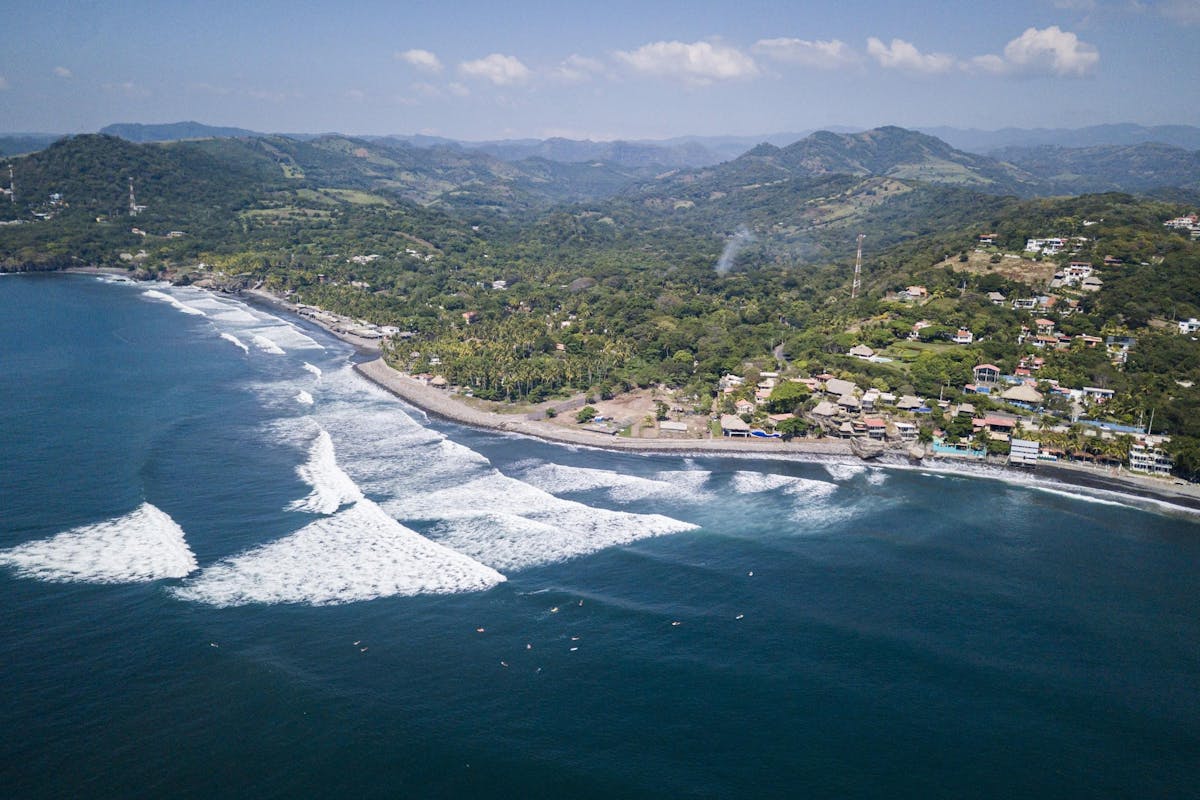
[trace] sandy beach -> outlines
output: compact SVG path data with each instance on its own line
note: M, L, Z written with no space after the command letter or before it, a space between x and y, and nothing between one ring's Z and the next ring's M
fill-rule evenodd
M627 451L689 453L705 452L717 454L746 453L758 455L775 454L813 454L827 456L841 456L848 460L855 458L848 444L841 440L795 441L740 439L664 439L646 440L630 439L584 429L576 430L552 423L529 419L520 414L503 414L474 408L446 390L430 387L376 359L356 365L355 369L366 378L416 407L432 415L466 425L527 435L561 443Z
M641 440L624 438L583 429L576 430L544 421L528 419L522 414L503 414L472 407L447 390L434 388L392 368L381 358L357 364L355 369L363 377L430 415L469 426L514 433L565 444L644 453L738 455L767 457L794 456L855 463L860 461L845 440L832 439L791 441L742 439L674 439ZM927 458L919 462L922 467L940 471L959 471L984 477L999 477L996 472L1015 481L1058 484L1069 490L1073 485L1134 496L1200 511L1200 486L1122 473L1116 475L1085 466L1068 464L1040 465L1034 469L1018 469L989 464L981 470L972 464L950 459ZM913 462L895 451L879 463L885 466L897 466L899 457L910 466Z

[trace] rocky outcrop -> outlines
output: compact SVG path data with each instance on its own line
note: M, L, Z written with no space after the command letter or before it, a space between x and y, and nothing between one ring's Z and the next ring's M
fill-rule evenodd
M857 456L865 460L877 458L883 454L886 449L886 444L883 442L866 438L852 438L850 442L851 451Z

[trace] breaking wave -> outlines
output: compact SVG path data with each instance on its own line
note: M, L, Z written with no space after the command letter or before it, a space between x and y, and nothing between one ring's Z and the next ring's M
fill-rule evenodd
M1134 507L1129 503L1102 498L1077 488L1070 491L1052 488L1042 485L1030 483L1026 484L1026 488L1036 491L1068 498L1074 500L1097 504L1115 506Z
M486 564L503 569L516 570L565 560L646 538L696 529L694 524L658 514L642 514L591 507L580 503L561 499L534 486L490 470L482 476L436 490L396 498L383 504L388 513L401 519L436 523L427 535Z
M244 353L249 353L249 347L234 335L226 332L222 332L219 337L242 349Z
M166 302L181 312L193 315L204 316L208 316L205 312L199 309L187 305L171 295L155 289L151 289L143 292L143 296L153 299Z
M656 474L654 478L641 477L608 470L576 467L547 463L528 469L520 476L523 480L553 494L570 493L602 489L616 502L631 502L655 497L685 501L698 501L708 496L700 488L709 478L710 473L702 470L686 471L666 471Z
M297 474L313 488L309 495L290 504L288 510L300 510L331 515L344 505L362 500L363 493L350 477L338 466L332 440L328 432L322 430L311 447L308 461L296 469Z
M308 362L304 362L303 367L305 370L313 374L317 379L321 378L323 373L320 368Z
M299 390L295 396L295 400L302 405L313 405L314 399L310 393L304 390Z
M173 592L180 598L222 607L259 603L298 603L319 606L371 600L383 597L482 591L507 580L500 573L461 554L429 540L395 521L370 500L362 499L350 507L330 517L313 522L293 534L216 563Z
M847 481L867 471L866 467L857 464L835 463L827 463L822 466L834 480L841 481Z
M274 341L260 334L252 334L252 340L256 347L264 352L274 355L284 355L285 351Z
M73 529L46 539L17 546L0 552L0 564L12 567L19 576L55 582L134 583L185 576L197 568L196 559L185 541L184 532L169 515L149 503L144 503L131 513L114 519Z

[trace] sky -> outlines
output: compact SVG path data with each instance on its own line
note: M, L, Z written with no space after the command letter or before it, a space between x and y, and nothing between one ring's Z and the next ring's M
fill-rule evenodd
M1200 0L1013 0L1009 2L701 0L566 0L333 2L77 2L7 0L0 24L0 132L89 132L116 122L162 123L189 120L270 132L435 135L467 140L522 138L658 139L689 135L756 135L839 126L864 128L892 124L908 127L1074 127L1115 122L1200 125Z

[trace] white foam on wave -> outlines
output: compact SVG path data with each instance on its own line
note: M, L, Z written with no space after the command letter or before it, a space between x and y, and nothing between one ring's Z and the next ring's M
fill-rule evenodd
M143 296L153 299L166 302L181 312L193 315L208 316L203 310L186 305L178 299L164 292L154 289L150 289L143 292Z
M318 367L308 362L304 362L303 367L305 370L313 374L317 379L321 378L323 374L322 370Z
M866 478L868 483L875 486L883 485L888 480L888 476L885 470L876 468L869 470Z
M149 503L144 503L131 513L108 521L79 527L46 539L21 545L0 552L0 564L13 567L20 576L56 582L133 583L183 577L197 568L196 559L186 542L183 531L169 515Z
M244 353L249 353L249 347L234 335L226 332L222 332L219 337L242 349Z
M775 474L746 471L736 471L732 477L731 484L734 490L740 494L747 494L760 493L774 490L784 487L796 479L790 476Z
M1084 502L1113 506L1130 507L1129 503L1112 500L1096 496L1078 488L1071 491L1062 490L1032 483L1027 484L1027 488L1040 492L1046 493Z
M386 511L399 519L436 522L428 536L495 568L513 570L566 560L642 539L695 529L696 525L659 514L642 514L598 508L559 498L536 487L491 470L483 476L437 490L395 498L383 504Z
M395 521L369 500L363 499L333 516L315 521L291 535L214 564L174 592L178 597L222 607L259 603L299 603L318 606L370 600L386 597L482 591L506 580L502 574L457 552L429 540Z
M310 494L290 504L289 509L331 514L337 511L340 507L363 499L362 491L338 465L332 440L328 432L321 430L310 449L308 461L296 468L297 474L313 488Z
M286 349L299 350L325 350L324 346L308 336L300 332L297 328L274 317L269 317L268 321L276 323L253 329L252 333L261 336Z
M486 457L413 420L393 396L363 381L349 366L326 374L322 382L322 401L312 416L336 443L337 459L331 466L343 472L360 493L374 499L386 514L403 524L418 522L430 527L427 536L496 569L522 568L563 560L652 536L692 529L694 525L657 514L646 515L593 507L557 497L533 485L499 473ZM314 475L332 473L332 469L316 468L328 456L313 443L308 466ZM301 435L302 418L286 421L291 436ZM669 490L669 485L646 479L656 492ZM313 486L329 484L328 479L304 477ZM311 438L311 427L303 435Z
M651 498L672 499L684 501L695 501L704 499L705 495L699 488L708 478L709 472L698 470L691 474L685 471L660 472L653 479L607 470L568 466L550 463L545 463L528 470L522 475L522 479L553 494L570 493L602 489L616 502L631 502Z
M295 400L302 405L308 405L310 406L314 404L314 399L311 393L304 390L299 390L295 396Z
M285 351L274 341L260 334L252 334L252 340L257 348L267 353L275 355L284 355Z
M212 319L231 324L251 324L260 322L261 320L245 308L236 307L232 307L227 310L212 314Z
M867 471L866 467L857 464L839 463L824 463L823 467L834 480L841 481L849 480Z

